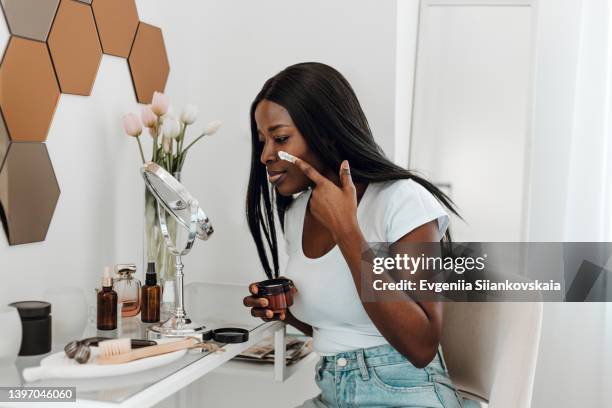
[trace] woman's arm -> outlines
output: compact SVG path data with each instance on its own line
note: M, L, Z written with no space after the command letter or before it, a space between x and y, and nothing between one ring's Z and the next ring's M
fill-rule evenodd
M362 253L366 243L358 224L357 215L357 200L356 189L351 178L349 164L346 160L342 162L339 175L339 186L323 176L313 167L299 158L295 158L294 163L314 184L310 200L310 211L319 221L328 228L339 247L349 267L358 292L362 294L362 275L361 271ZM398 301L361 302L367 313L375 325L390 344L413 363L417 367L422 368L431 362L435 356L440 342L442 322L442 305L438 302L415 302L405 294L401 293ZM413 242L437 242L439 239L435 221L419 227L398 240L398 244ZM372 273L364 275L366 285L370 285L374 277Z
M365 309L374 324L389 343L417 367L422 368L431 362L436 355L440 340L442 327L442 304L438 302L415 302L404 293L394 295L404 297L398 300L383 300L371 302L362 302ZM378 275L362 272L362 262L363 250L366 246L366 242L358 225L351 225L343 230L337 238L337 243L351 271L358 293L362 294L362 284L371 286L374 279L380 279ZM430 242L435 242L439 240L436 221L432 221L415 229L398 240L396 244Z

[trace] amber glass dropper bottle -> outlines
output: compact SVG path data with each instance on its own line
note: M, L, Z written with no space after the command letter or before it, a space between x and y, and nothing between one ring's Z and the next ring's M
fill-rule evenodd
M97 330L115 330L117 327L117 308L118 296L111 286L113 286L111 274L111 268L107 266L105 268L102 280L102 290L99 291L97 295Z
M148 263L145 280L145 284L141 289L141 298L142 302L141 309L141 318L142 322L149 323L159 322L160 318L161 296L161 288L157 283L157 279L154 262Z

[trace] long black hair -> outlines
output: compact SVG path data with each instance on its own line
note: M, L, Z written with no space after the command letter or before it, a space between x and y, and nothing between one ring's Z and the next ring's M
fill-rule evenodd
M401 179L411 179L423 186L454 214L458 214L451 199L430 182L390 161L375 141L367 120L354 91L346 79L336 69L321 63L309 62L292 65L267 80L251 105L250 114L252 141L251 170L246 200L246 215L250 231L255 242L260 260L266 275L270 278L279 276L278 243L276 232L275 211L284 232L284 213L294 200L291 196L287 197L275 193L274 188L268 185L266 170L259 160L263 148L259 140L254 110L262 100L268 100L284 107L290 115L296 127L304 137L308 146L323 163L330 168L337 169L343 160L348 160L354 182L378 182ZM448 229L442 241L448 243L452 240ZM268 250L272 259L271 267Z

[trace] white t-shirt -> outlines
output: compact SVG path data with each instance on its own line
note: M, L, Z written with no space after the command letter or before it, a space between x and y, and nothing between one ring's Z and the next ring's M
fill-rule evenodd
M316 259L306 257L303 251L302 241L304 218L311 191L307 190L299 195L285 213L285 235L288 259L283 275L293 280L298 290L291 311L296 318L312 326L315 351L322 355L329 355L352 350L382 345L388 343L369 318L361 302L349 268L337 245L327 253ZM357 210L358 223L367 242L395 242L412 230L432 220L437 220L441 239L449 224L449 216L437 199L422 186L410 179L370 183L360 201Z

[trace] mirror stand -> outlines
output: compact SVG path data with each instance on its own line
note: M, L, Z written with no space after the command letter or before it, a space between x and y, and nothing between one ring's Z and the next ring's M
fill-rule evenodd
M198 221L198 214L199 206L196 200L190 203L191 217L187 242L184 249L179 252L176 248L176 243L172 242L167 225L166 216L166 212L158 201L157 205L157 209L160 222L160 228L166 244L171 253L175 256L176 275L175 282L175 298L177 301L174 313L169 319L158 325L154 325L148 328L148 338L152 340L163 338L186 337L198 337L203 341L203 333L207 330L205 325L194 322L187 316L184 305L184 284L183 279L184 275L183 268L182 256L189 253L196 237L196 225ZM173 209L182 209L185 204L179 200L170 204ZM178 236L174 238L178 242Z

